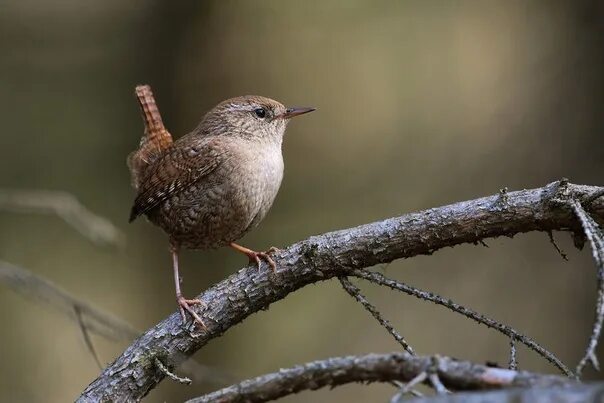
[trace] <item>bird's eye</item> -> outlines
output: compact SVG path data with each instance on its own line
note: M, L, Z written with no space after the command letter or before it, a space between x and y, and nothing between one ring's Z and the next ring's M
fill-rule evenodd
M255 110L254 108L254 113L260 118L264 118L266 115L266 110L263 108L256 108Z

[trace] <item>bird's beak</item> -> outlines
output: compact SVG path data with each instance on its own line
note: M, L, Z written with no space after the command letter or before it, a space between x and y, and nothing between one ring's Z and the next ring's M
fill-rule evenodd
M282 114L278 117L285 119L289 119L293 117L311 112L316 110L316 108L310 107L289 107L291 108L287 108L285 113Z

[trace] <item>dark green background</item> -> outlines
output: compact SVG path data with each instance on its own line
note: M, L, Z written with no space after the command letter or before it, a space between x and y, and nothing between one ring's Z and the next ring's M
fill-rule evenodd
M92 210L110 219L124 231L128 243L121 249L96 247L56 218L0 212L0 257L48 278L79 297L146 329L175 310L170 262L165 234L142 220L128 226L126 221L133 197L124 158L137 144L143 129L132 91L136 83L152 84L167 126L176 137L193 128L206 110L225 98L246 94L266 95L291 105L315 105L319 110L290 124L284 145L286 175L275 205L263 224L241 242L255 249L284 246L308 236L408 212L491 194L506 186L512 189L537 187L565 176L578 183L604 185L604 96L603 7L601 2L503 1L180 1L12 1L0 3L0 188L56 189L71 192ZM562 261L543 233L487 241L490 248L468 245L388 265L388 275L444 295L523 330L573 366L580 357L590 332L595 296L595 274L589 251L577 252L566 234L557 236L571 262ZM392 351L400 347L332 280L302 290L249 319L203 349L196 360L244 378L332 355ZM73 322L2 287L0 291L0 401L71 401L99 372ZM420 354L438 353L471 360L508 362L508 341L501 335L437 307L360 283L363 289ZM229 250L182 253L184 291L191 296L239 269L246 260ZM386 401L394 391L391 386L351 386L288 398L283 401ZM178 402L218 386L199 383L187 388L166 381L149 395L148 402ZM520 368L550 372L555 370L532 352L519 348ZM96 339L102 359L108 363L127 346Z

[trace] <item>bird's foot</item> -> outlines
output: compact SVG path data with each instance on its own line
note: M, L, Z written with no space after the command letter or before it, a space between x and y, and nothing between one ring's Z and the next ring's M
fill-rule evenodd
M193 322L207 331L207 327L199 316L192 308L192 306L199 305L206 307L208 306L202 301L198 299L186 299L181 295L177 295L177 301L179 308L183 324L186 326L187 320L185 311L187 312L193 317Z
M248 255L251 264L255 262L258 268L258 270L260 270L261 264L261 260L264 260L270 267L273 272L276 272L276 264L270 255L271 251L269 250L270 251L263 252L259 252L251 251L254 252Z
M240 252L246 255L249 259L249 263L256 263L259 271L261 267L261 261L264 260L269 266L273 272L276 272L276 264L270 255L279 251L279 249L275 247L270 247L267 251L263 252L258 252L244 247L234 243L231 243L231 247Z

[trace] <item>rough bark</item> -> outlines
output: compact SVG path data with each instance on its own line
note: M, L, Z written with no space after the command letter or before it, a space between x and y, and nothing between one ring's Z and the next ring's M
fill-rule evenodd
M406 400L405 403L512 403L602 403L604 392L604 381L599 383L574 385L569 387L551 387L519 388L504 390L484 392L474 392L458 393L451 395L442 395L410 400Z
M559 376L541 375L528 372L489 367L465 361L459 361L445 357L423 357L413 356L407 353L391 353L389 354L374 354L333 358L326 360L312 362L258 377L188 401L187 403L208 403L212 402L231 403L243 402L258 403L273 400L306 390L316 390L326 386L332 387L355 382L390 382L395 381L408 382L424 372L434 371L445 386L452 390L498 389L504 387L550 387L576 384L578 382Z
M291 292L310 284L347 274L352 270L423 254L430 254L439 249L464 243L476 243L483 239L498 236L508 236L531 231L569 230L581 234L581 227L569 204L570 200L579 200L599 220L604 219L604 198L590 200L604 188L570 184L562 180L541 188L511 192L502 191L496 195L414 213L352 228L314 236L290 246L274 255L278 270L275 274L266 269L258 271L255 266L246 267L200 294L199 298L209 306L199 314L207 325L207 330L192 333L181 326L180 316L175 313L147 331L93 381L79 397L79 401L129 401L141 399L166 376L155 366L154 361L157 357L170 368L176 367L212 339L217 337L250 315L285 297Z

